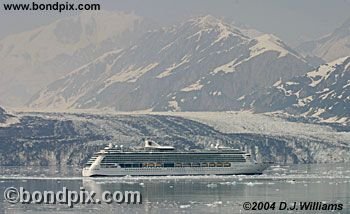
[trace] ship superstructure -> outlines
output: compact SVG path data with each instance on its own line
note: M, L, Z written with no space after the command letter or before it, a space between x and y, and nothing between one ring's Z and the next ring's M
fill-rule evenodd
M270 165L266 163L257 163L252 160L249 154L240 150L226 147L216 146L205 150L177 151L171 146L162 146L150 140L146 140L143 147L127 148L120 146L114 146L110 145L94 154L83 168L83 176L157 176L180 175L223 175L246 174L260 174Z

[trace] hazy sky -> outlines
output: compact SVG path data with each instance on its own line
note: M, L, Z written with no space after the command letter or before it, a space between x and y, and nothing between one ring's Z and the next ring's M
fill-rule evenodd
M317 38L331 32L337 27L341 25L346 19L350 18L350 0L149 0L145 1L135 0L91 0L90 2L100 2L103 10L119 10L132 12L145 17L162 24L167 24L193 16L210 14L240 23L245 24L264 32L274 33L291 45L295 45L300 41ZM60 17L64 16L73 15L66 12L59 14L55 12L10 12L4 11L1 7L0 14L0 38L13 33L31 29L38 26L48 23ZM4 0L1 2L15 2L12 0Z

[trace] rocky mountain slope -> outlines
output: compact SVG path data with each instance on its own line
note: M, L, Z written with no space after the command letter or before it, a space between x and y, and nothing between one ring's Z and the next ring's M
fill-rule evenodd
M4 127L9 126L11 125L19 122L17 117L12 114L8 113L7 111L0 106L0 127Z
M0 123L5 123L8 118L8 117L4 109L0 107Z
M191 148L201 148L208 147L212 144L218 144L239 148L244 148L252 154L257 160L273 161L277 163L313 163L336 162L350 162L349 155L350 150L348 133L335 131L331 127L289 122L279 119L280 123L271 117L264 117L265 126L273 125L265 130L260 126L260 131L255 131L256 122L261 120L252 113L249 117L242 115L245 120L240 120L236 123L238 115L216 115L203 113L188 116L184 115L161 115L157 114L145 115L112 114L108 115L80 113L19 113L15 116L20 117L20 122L4 127L0 127L0 161L2 165L59 165L63 166L68 165L81 167L94 152L111 142L117 144L127 146L140 144L143 138L150 138L166 145L173 145L181 150L187 150ZM290 130L289 135L270 133L275 125L282 127L286 130ZM192 116L202 119L187 119ZM215 124L221 124L225 131ZM317 131L323 134L317 136ZM301 135L300 130L305 133ZM232 123L230 127L226 125ZM232 124L235 128L231 129Z
M331 122L350 123L350 57L343 57L327 64L322 65L315 70L307 73L306 75L296 77L286 81L278 81L271 87L265 90L257 91L241 98L242 106L246 109L252 110L256 112L262 112L281 111L291 115L311 117L315 117L327 122Z
M305 55L316 56L321 58L328 62L350 55L350 18L339 27L333 32L331 34L327 35L320 39L315 41L309 41L301 44L296 48L299 52Z
M83 13L78 16L70 16L66 18L58 20L50 24L28 31L8 36L0 41L0 103L7 106L20 106L27 102L30 97L48 84L75 69L93 60L102 54L113 49L126 47L133 38L139 36L136 32L141 31L142 22L141 18L133 14L99 11L100 12Z
M193 19L172 27L159 29L149 32L128 49L109 52L51 84L31 99L29 106L35 108L70 109L107 108L122 111L126 111L150 109L154 111L216 111L233 109L237 98L252 91L270 85L279 79L288 79L294 76L306 73L310 68L309 64L304 59L275 36L265 34L253 39L243 34L237 29L212 16L206 16Z

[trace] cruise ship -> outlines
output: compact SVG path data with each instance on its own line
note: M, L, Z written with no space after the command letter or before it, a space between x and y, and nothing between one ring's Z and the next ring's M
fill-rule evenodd
M150 140L146 140L143 146L127 149L122 146L112 146L111 144L93 155L83 168L82 174L84 177L105 176L169 176L192 175L235 175L242 174L246 175L261 174L271 163L257 163L253 161L249 154L240 150L216 145L204 150L182 151L176 151L174 147L170 146L162 146Z

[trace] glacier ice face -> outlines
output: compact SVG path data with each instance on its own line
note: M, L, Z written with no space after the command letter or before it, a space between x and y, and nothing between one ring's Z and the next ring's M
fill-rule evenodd
M22 112L17 114L21 119L19 123L0 128L0 160L3 165L34 165L81 166L90 158L93 153L102 148L108 143L112 143L127 146L140 144L143 138L150 138L165 145L172 145L181 150L187 150L191 148L208 148L210 144L217 143L236 148L245 148L255 159L283 163L315 163L338 162L349 162L349 134L344 132L338 132L330 127L326 126L289 122L277 118L240 112L220 113L211 112L183 113L170 113L134 114L62 113L56 113ZM278 133L280 129L285 132Z

